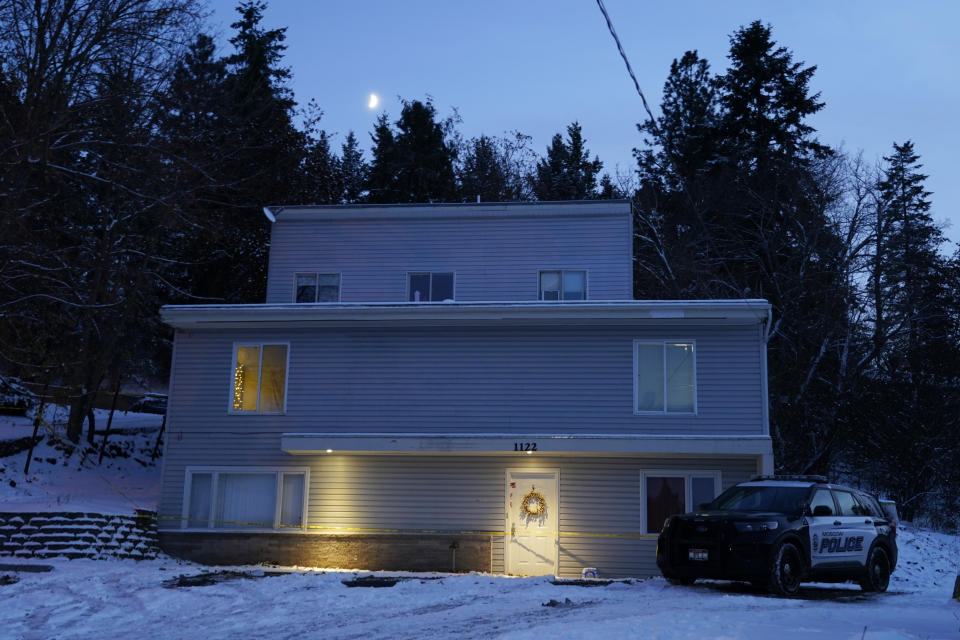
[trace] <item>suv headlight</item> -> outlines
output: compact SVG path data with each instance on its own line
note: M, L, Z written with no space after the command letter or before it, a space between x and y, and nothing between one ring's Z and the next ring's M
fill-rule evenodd
M734 522L734 525L738 532L744 533L747 532L762 532L775 530L779 527L779 523L776 521L754 521L752 522Z

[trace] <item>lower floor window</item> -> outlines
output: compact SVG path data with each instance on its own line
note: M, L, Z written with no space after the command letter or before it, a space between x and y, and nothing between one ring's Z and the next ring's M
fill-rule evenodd
M643 474L642 487L646 526L644 531L649 534L659 533L667 517L698 509L703 504L709 502L720 492L720 472L652 472Z
M307 469L230 468L222 467L209 469L193 468L187 470L186 479L184 527L191 528L246 529L303 528L306 501Z

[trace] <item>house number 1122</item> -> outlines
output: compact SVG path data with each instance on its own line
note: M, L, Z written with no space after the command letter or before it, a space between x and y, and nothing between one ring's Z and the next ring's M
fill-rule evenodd
M537 451L537 442L514 442L514 451Z

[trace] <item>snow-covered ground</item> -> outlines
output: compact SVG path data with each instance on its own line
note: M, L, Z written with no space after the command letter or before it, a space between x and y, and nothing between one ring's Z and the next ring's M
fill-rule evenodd
M272 576L273 568L232 567L249 576L198 586L169 588L163 584L181 575L192 576L220 570L166 558L145 562L125 561L50 560L52 572L34 573L0 569L0 639L147 638L158 639L279 638L729 638L764 639L825 638L888 640L911 638L960 638L960 602L950 599L960 560L960 538L906 527L899 533L900 561L887 594L864 594L855 585L805 585L799 598L779 599L738 583L702 582L690 587L673 586L658 578L592 587L553 585L549 578L513 578L482 574L450 575L416 574L388 588L348 587L342 583L359 574L314 570L288 570ZM120 413L113 426L131 432L115 441L129 456L82 463L74 453L65 466L44 461L64 455L45 443L36 450L29 481L21 475L26 453L0 458L0 510L70 510L121 513L155 506L160 470L149 459L160 417ZM0 417L0 441L31 435L26 419ZM98 415L98 428L105 425L106 416Z
M86 455L81 450L65 457L61 442L65 442L64 424L67 412L61 407L51 407L45 413L46 420L53 430L43 425L38 433L45 438L35 447L28 475L23 474L28 451L0 458L0 511L79 511L132 516L135 509L156 510L159 492L160 464L151 455L162 420L161 415L116 412L111 426L112 435L107 439L111 448L120 455L116 457L106 457L99 463L99 451L102 435L96 435L94 453ZM0 416L0 442L31 437L33 431L32 420L22 417ZM95 414L96 428L101 431L106 428L109 411L96 410Z

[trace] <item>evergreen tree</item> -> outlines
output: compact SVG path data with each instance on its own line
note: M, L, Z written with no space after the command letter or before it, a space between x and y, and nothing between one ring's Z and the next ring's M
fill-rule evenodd
M707 64L690 51L673 64L664 92L663 116L640 126L653 145L637 152L641 188L638 200L637 295L658 297L767 298L774 308L769 347L772 427L780 468L798 472L826 471L838 455L844 420L839 414L847 388L842 362L849 326L847 310L852 293L840 265L843 248L829 217L838 195L830 178L830 152L817 142L806 119L822 107L808 87L815 69L793 61L791 54L772 40L770 29L757 21L731 35L730 65L725 75L710 77Z
M386 113L382 113L378 117L371 136L374 145L372 149L372 161L369 170L367 188L369 192L369 201L375 203L386 203L401 202L397 184L398 156L396 141Z
M363 153L353 132L350 131L341 148L340 164L342 179L342 191L340 201L345 204L350 204L360 202L365 194L365 185L367 181L367 175L369 168L363 159Z
M538 200L576 200L596 197L597 175L603 166L596 155L592 161L578 121L567 126L567 138L565 142L561 134L555 134L547 151L547 156L538 162L535 173L531 178L533 190Z
M927 180L912 143L895 144L878 185L878 198L869 286L873 303L873 338L875 367L871 387L871 429L869 436L856 439L858 461L875 482L881 482L904 506L907 517L923 506L929 515L952 517L960 492L960 478L953 470L959 458L954 452L960 450L960 347L957 342L956 263L941 256L939 251L945 239L930 215L931 201L923 183Z
M439 122L432 101L404 101L400 117L395 123L395 130L390 127L386 114L379 116L372 136L374 147L369 179L370 201L382 203L448 202L455 201L457 194L454 170L456 155L456 143L449 138L455 135L452 118Z
M186 236L188 263L182 286L191 297L232 302L257 302L264 299L269 226L261 210L266 205L287 202L301 191L305 182L302 173L323 166L323 142L310 141L292 125L294 102L287 85L291 73L282 64L286 29L267 29L262 26L264 3L247 1L237 6L238 20L231 25L235 32L229 40L235 51L222 59L214 59L212 40L201 36L175 74L175 95L179 102L170 106L167 132L176 148L189 149L198 135L207 143L181 156L189 159L184 174L195 196L184 203L183 217L191 231ZM308 162L307 147L314 153Z

